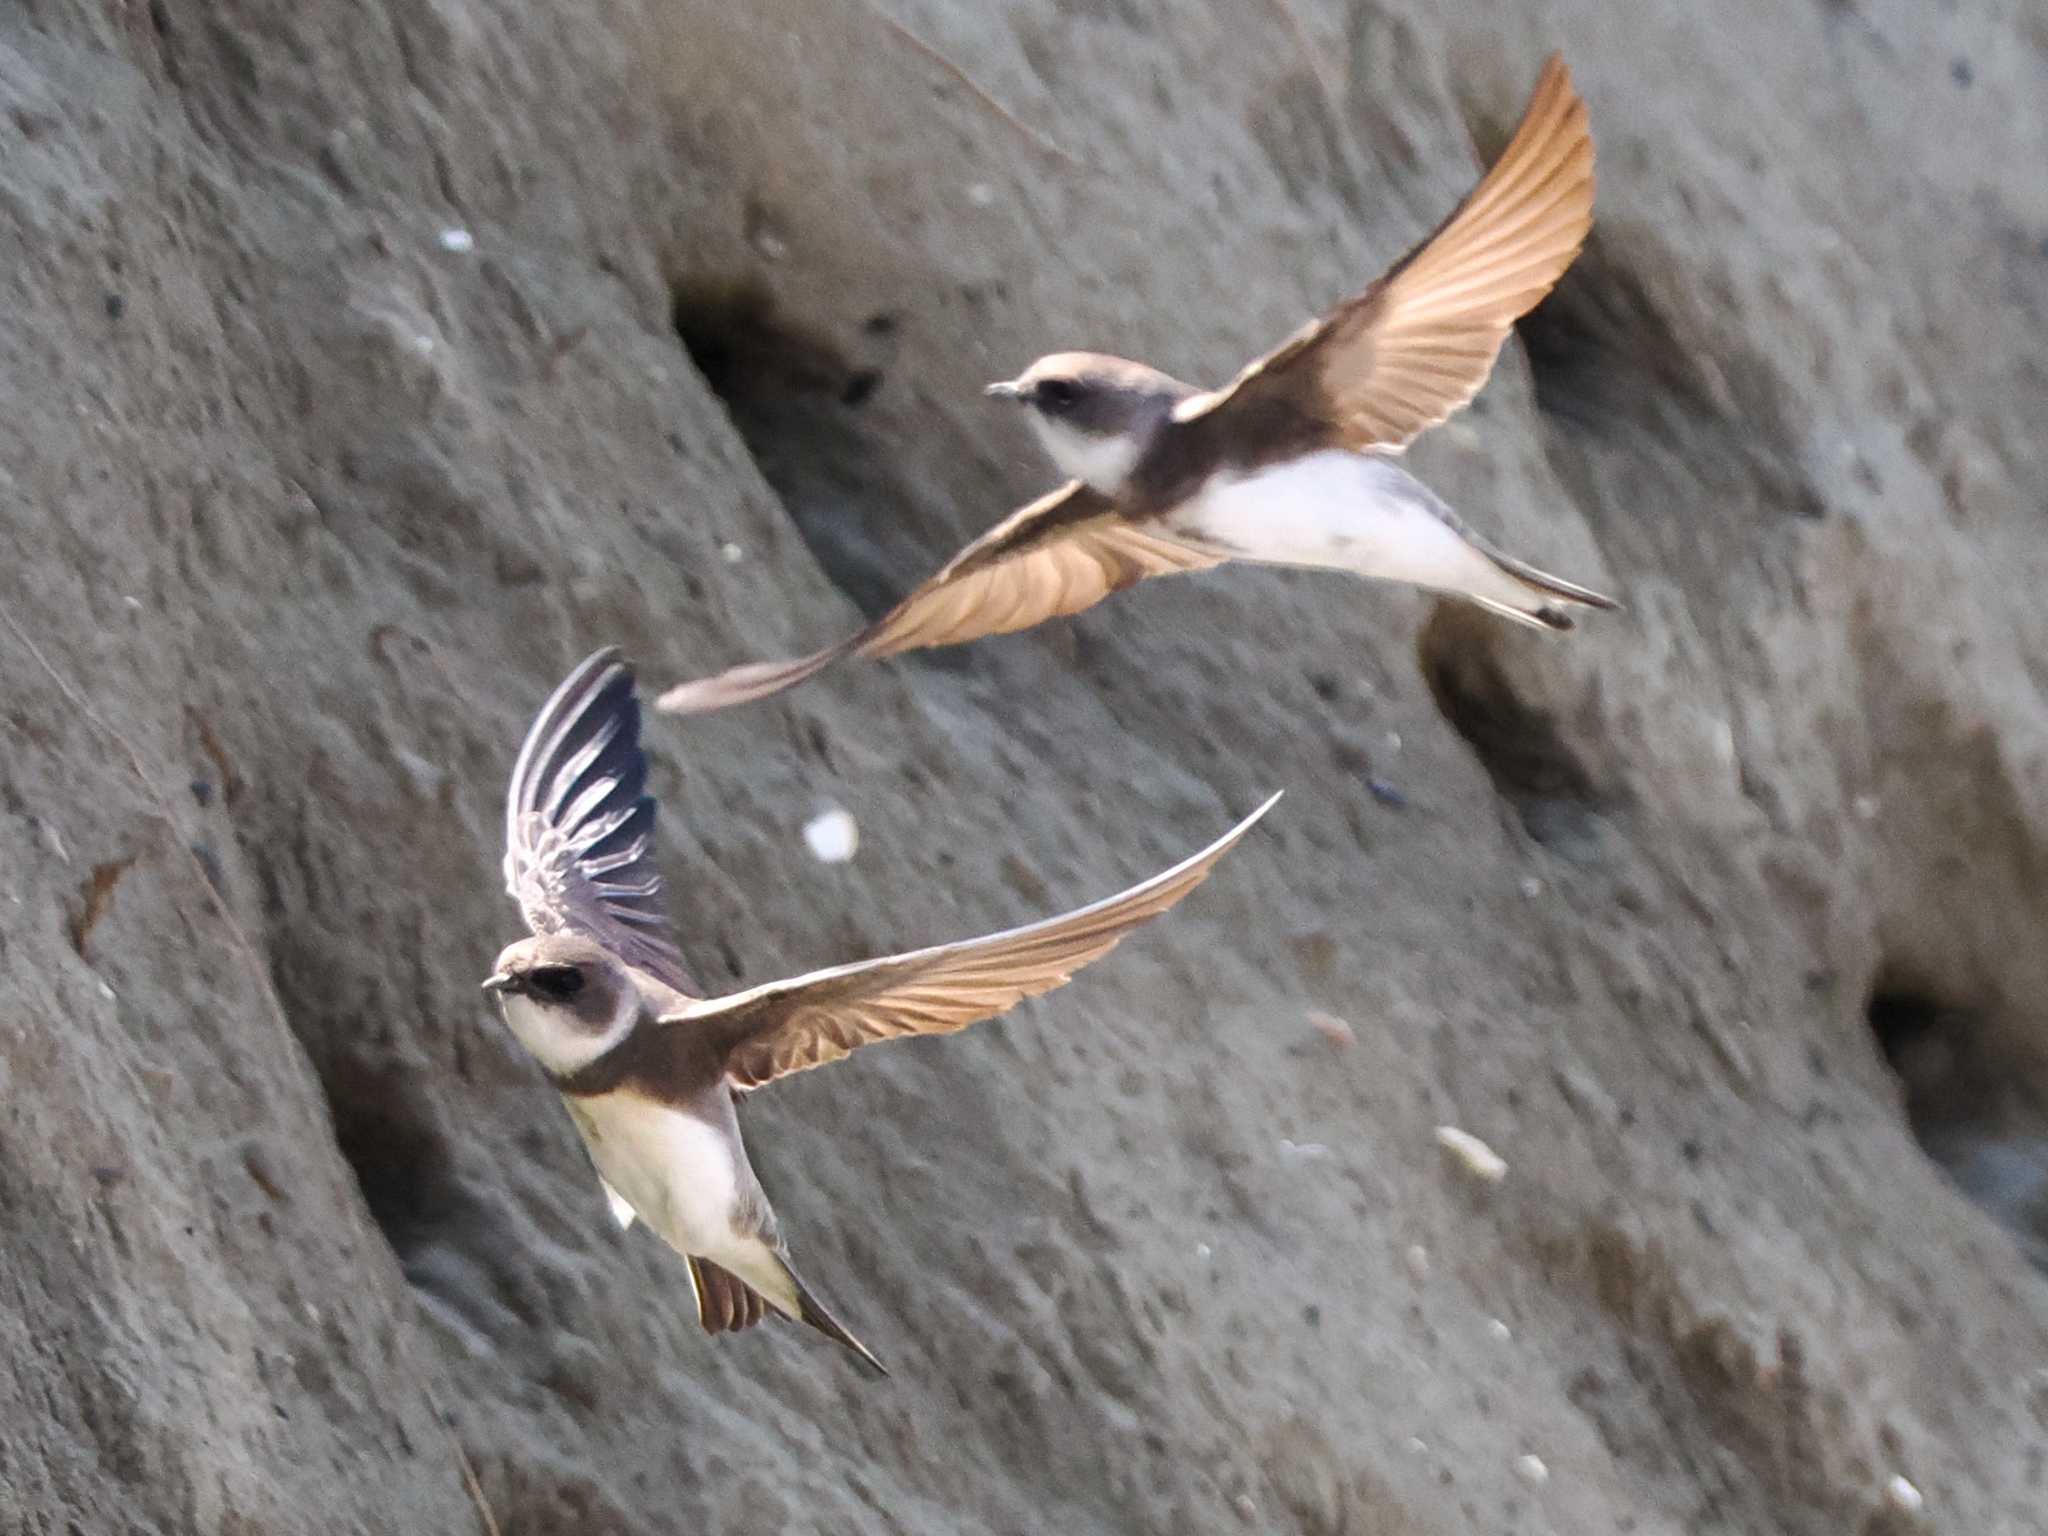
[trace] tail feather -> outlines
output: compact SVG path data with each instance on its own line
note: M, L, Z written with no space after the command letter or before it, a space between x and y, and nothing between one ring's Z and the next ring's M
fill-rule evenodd
M762 1321L771 1305L757 1292L729 1272L708 1260L689 1255L687 1262L698 1305L700 1326L709 1334L743 1331Z
M1575 622L1569 615L1559 609L1544 605L1531 608L1522 608L1494 598L1469 592L1460 592L1457 596L1501 617L1523 625L1553 632L1568 632L1575 628Z
M876 1356L838 1321L832 1314L809 1290L784 1259L784 1266L795 1289L799 1320L847 1348L879 1374L886 1377L889 1373Z
M887 1377L887 1369L806 1287L778 1246L762 1241L748 1254L738 1255L751 1278L743 1281L733 1272L703 1258L688 1255L688 1267L697 1296L700 1323L708 1334L751 1328L773 1312L808 1325L850 1350L878 1373Z
M1613 598L1549 574L1490 547L1483 547L1483 553L1506 574L1536 591L1570 604L1608 611L1618 611L1621 605ZM1530 614L1539 622L1553 628L1571 628L1568 616L1546 609Z

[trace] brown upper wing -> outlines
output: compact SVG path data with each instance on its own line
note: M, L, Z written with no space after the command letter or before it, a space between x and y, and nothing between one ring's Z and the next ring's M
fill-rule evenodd
M1548 293L1577 255L1590 228L1594 193L1594 155L1586 110L1559 55L1550 56L1515 135L1487 175L1441 226L1370 287L1247 368L1224 389L1189 399L1175 412L1178 423L1220 422L1229 410L1280 401L1335 433L1341 445L1358 451L1399 449L1464 406L1483 385L1514 322Z
M672 688L659 697L656 707L672 713L702 713L770 696L801 682L846 656L884 657L913 649L951 644L1031 627L1052 618L1075 614L1145 577L1212 567L1217 559L1125 522L1110 499L1075 480L1017 511L971 544L873 624L833 646L791 661L752 663Z
M1130 930L1170 909L1206 877L1214 865L1280 797L1275 795L1215 843L1158 876L1102 901L1052 919L985 937L812 973L693 1006L669 1020L678 1027L711 1031L733 1086L749 1090L788 1074L833 1062L865 1044L912 1035L954 1032L1065 983L1075 971L1108 953Z

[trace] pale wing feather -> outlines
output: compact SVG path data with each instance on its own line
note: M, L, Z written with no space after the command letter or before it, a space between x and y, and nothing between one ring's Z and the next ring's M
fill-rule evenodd
M1080 613L1119 591L1149 577L1207 569L1219 563L1218 558L1128 524L1111 512L1092 521L1066 529L1034 547L928 583L893 610L859 648L861 654L881 658L916 648L945 645L1029 628L1054 618Z
M1486 176L1444 224L1365 291L1246 368L1224 389L1189 399L1175 413L1184 426L1279 395L1323 423L1350 449L1396 451L1467 404L1484 384L1515 321L1548 293L1576 257L1592 225L1594 155L1586 108L1559 56L1547 62L1514 137Z
M792 687L847 656L884 657L919 648L947 645L1031 627L1050 619L1082 612L1117 591L1147 577L1210 568L1218 559L1123 522L1112 501L1074 480L1016 512L961 551L948 564L871 625L833 646L790 661L751 663L671 688L658 699L658 707L672 713L702 713L764 698Z
M839 1059L864 1045L905 1036L954 1032L1064 984L1077 970L1107 954L1131 930L1168 910L1189 893L1280 797L1276 794L1216 842L1160 875L1097 903L1041 922L981 938L819 971L694 1006L666 1020L679 1027L713 1031L733 1086L746 1090Z
M516 758L507 793L504 869L507 890L535 935L578 931L680 992L696 991L669 930L663 884L654 852L655 802L646 789L647 764L639 742L640 714L632 671L609 646L586 659L557 689L538 714Z

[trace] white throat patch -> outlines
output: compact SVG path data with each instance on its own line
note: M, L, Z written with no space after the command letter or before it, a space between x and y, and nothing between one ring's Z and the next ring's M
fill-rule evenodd
M503 1012L511 1032L546 1070L558 1076L567 1076L590 1064L624 1039L634 1023L635 1013L628 1009L601 1034L593 1034L581 1026L567 1009L553 1007L523 995L511 994L503 998Z
M1029 413L1030 425L1049 457L1064 476L1083 480L1098 491L1111 495L1120 489L1141 455L1142 443L1125 435L1104 437L1085 434L1035 411Z

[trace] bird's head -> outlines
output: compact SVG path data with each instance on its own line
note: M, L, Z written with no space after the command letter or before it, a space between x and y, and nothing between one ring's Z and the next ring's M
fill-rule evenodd
M1063 474L1084 480L1098 491L1113 495L1120 488L1178 402L1195 392L1191 387L1142 364L1103 354L1068 352L1043 356L1015 379L988 385L984 393L1020 404L1043 447Z
M484 991L497 995L507 1023L521 1043L552 1074L565 1075L581 1068L618 1044L631 1031L644 1006L632 974L623 963L597 943L574 934L549 934L518 941L499 954L494 973L483 982Z

